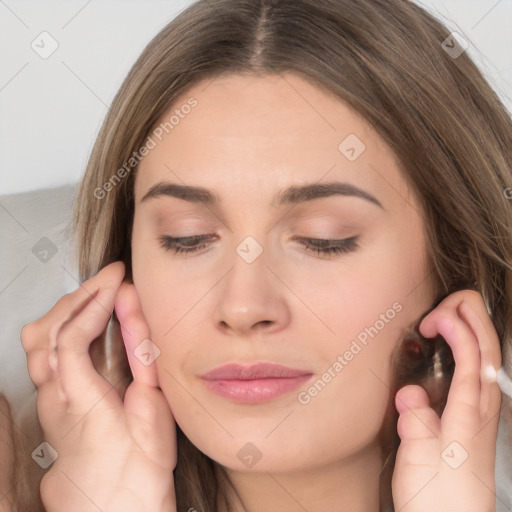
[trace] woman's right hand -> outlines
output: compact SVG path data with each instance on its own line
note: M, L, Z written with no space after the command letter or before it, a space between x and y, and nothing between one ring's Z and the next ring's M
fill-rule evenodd
M173 472L177 462L176 426L170 408L158 385L155 362L147 366L134 357L134 349L144 340L150 338L150 331L143 315L134 285L122 281L126 269L121 261L107 266L73 292L63 297L46 315L24 327L20 336L27 355L30 376L38 389L37 408L45 439L59 455L44 476L41 485L41 497L47 512L73 511L78 512L98 511L111 512L176 511ZM114 387L98 374L93 365L89 353L89 346L105 329L115 305L134 379L127 389L123 401Z

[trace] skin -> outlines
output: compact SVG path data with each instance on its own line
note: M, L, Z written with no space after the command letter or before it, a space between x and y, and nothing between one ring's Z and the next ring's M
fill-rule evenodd
M353 510L375 510L378 497L378 474L383 466L377 438L389 396L389 359L402 331L430 306L433 299L425 256L425 240L418 205L407 188L392 154L367 124L342 103L295 76L258 78L231 76L196 85L176 106L194 96L199 106L147 155L138 169L135 191L136 203L132 244L134 283L155 344L162 352L156 362L159 382L179 425L200 450L232 471L231 476L251 511L278 507L285 510L329 506L342 499L353 504ZM226 362L275 362L313 372L315 377L300 389L307 389L348 349L356 336L397 302L404 308L308 405L298 403L296 391L263 404L237 404L209 392L198 376ZM348 182L376 196L383 208L359 197L335 196L317 199L294 206L277 206L272 200L277 191L288 186L330 181ZM209 188L221 198L218 208L163 195L141 201L150 188L162 180ZM293 236L329 239L359 237L356 251L328 257L306 252ZM217 233L219 239L192 255L175 254L160 247L159 236L179 237ZM366 150L352 163L338 149L338 144L352 132L365 142ZM263 253L250 265L234 250L249 235L263 247ZM236 453L249 441L263 454L261 459L249 472Z
M447 297L422 322L419 329L426 338L441 334L453 350L456 369L444 415L440 420L429 407L425 392L419 386L406 386L390 397L390 357L405 329L430 308L434 298L427 260L424 228L417 201L407 188L393 154L369 126L344 104L294 75L259 77L228 76L197 85L175 104L183 104L193 95L199 105L150 151L137 170L132 244L133 283L124 280L125 269L121 261L110 264L21 332L30 374L38 389L38 410L45 438L60 454L44 477L41 492L47 511L130 510L175 511L172 473L177 461L174 419L197 448L226 468L248 511L348 510L366 512L379 510L378 480L383 461L378 436L391 397L399 413L398 431L402 440L392 481L396 511L419 512L435 510L494 511L494 456L500 395L497 385L484 379L485 367L501 365L498 338L479 293L464 289ZM261 404L237 404L209 392L198 376L226 362L277 362L312 372L313 378L301 388ZM114 307L120 322L134 380L122 401L113 388L94 371L88 352L89 343L102 332ZM295 205L278 206L272 196L285 187L328 180L348 182L375 196L383 208L359 197L331 196ZM297 396L325 373L364 329L375 324L397 302L401 308L308 404L300 403ZM208 188L221 198L216 207L164 195L140 201L156 183L165 180ZM359 236L355 251L327 257L307 252L296 238L341 239ZM176 254L161 247L160 236L186 237L213 233L217 237L195 254ZM354 132L367 148L353 163L337 150L341 141ZM455 440L468 452L468 460L455 471L440 455ZM250 265L235 250L245 237L252 236L264 250ZM147 366L134 356L138 345L149 337L161 353ZM236 454L250 441L263 456L249 469ZM218 511L228 512L219 499Z

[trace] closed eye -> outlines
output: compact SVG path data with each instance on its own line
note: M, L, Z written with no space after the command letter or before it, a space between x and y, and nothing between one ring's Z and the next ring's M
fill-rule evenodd
M358 237L354 236L346 239L339 240L335 240L308 238L295 238L307 251L319 256L330 256L342 253L347 253L353 251L360 246L357 243ZM207 247L208 243L211 239L218 238L214 235L199 235L187 237L173 237L165 235L159 238L161 247L168 251L172 251L176 254L184 253L191 254L202 250Z
M182 253L191 253L196 252L206 247L207 243L198 243L213 237L209 235L195 235L197 236L183 237L178 237L164 236L160 237L160 245L166 250L172 250L175 254Z
M308 238L304 238L298 239L301 244L305 246L306 250L314 253L318 255L327 255L327 256L354 251L358 246L357 241L358 237L354 237L340 240L332 240Z

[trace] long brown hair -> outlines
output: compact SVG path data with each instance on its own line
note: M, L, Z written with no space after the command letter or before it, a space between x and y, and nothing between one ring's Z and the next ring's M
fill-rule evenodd
M504 367L512 374L512 280L512 204L504 193L512 184L512 123L509 113L466 53L456 56L441 45L451 34L438 20L414 3L404 0L199 0L180 14L149 43L124 81L111 106L96 141L79 190L75 213L75 232L80 278L86 280L112 261L123 260L131 272L130 240L134 208L133 191L137 167L134 158L163 114L197 81L232 73L259 75L293 72L350 105L377 131L396 155L404 177L420 201L428 239L428 255L438 297L465 288L477 289L483 295L502 344ZM214 512L225 475L213 461L196 449L178 428L179 456L175 476L179 512L193 508L201 512ZM131 377L117 332L96 341L94 351L95 366L123 391Z

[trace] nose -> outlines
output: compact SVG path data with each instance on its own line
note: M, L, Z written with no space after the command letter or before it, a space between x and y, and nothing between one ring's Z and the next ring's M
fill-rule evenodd
M214 316L215 326L225 334L244 336L250 335L254 332L266 333L268 334L277 332L286 327L290 321L290 312L287 302L287 290L280 279L276 276L276 272L268 266L266 255L264 250L261 255L253 261L249 263L237 254L235 255L232 268L218 286Z

